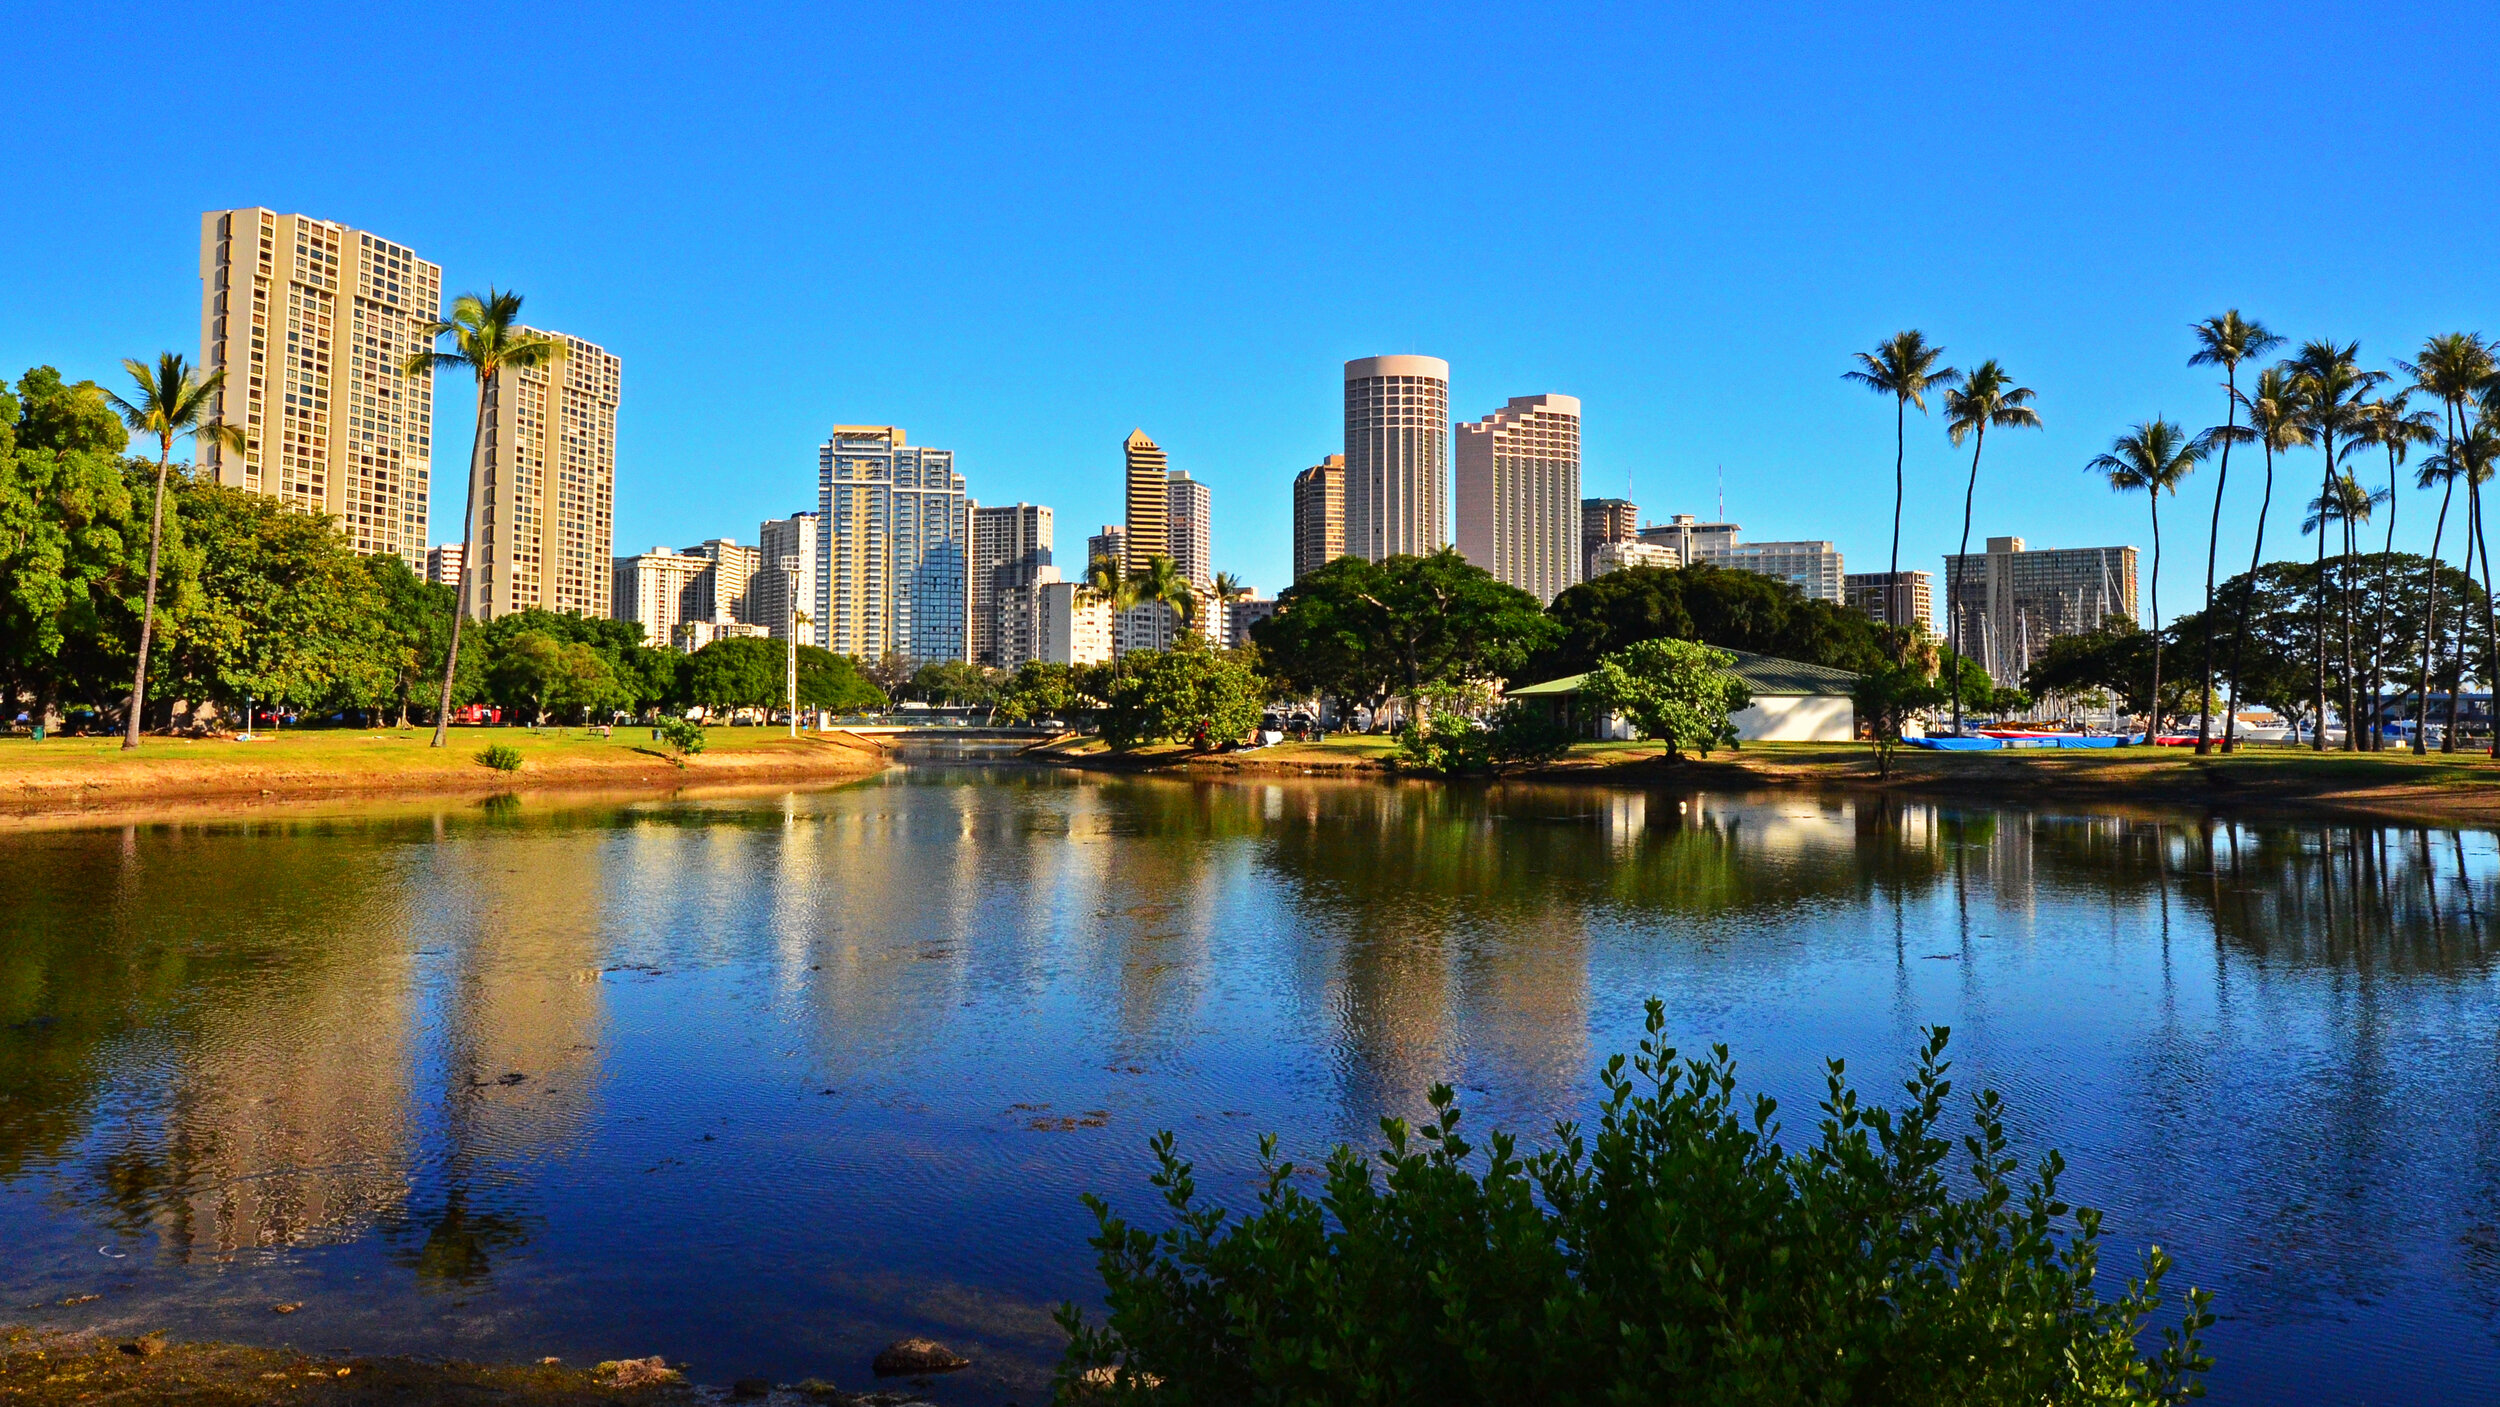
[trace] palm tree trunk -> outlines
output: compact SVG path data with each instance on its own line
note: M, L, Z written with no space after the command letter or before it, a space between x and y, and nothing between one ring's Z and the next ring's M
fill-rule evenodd
M2208 755L2211 750L2211 705L2214 695L2215 658L2213 616L2218 546L2219 524L2227 481L2229 458L2234 436L2226 433L2222 446L2211 525L2209 529L2208 569L2204 610L2203 691L2200 697L2198 738L2195 747L2196 755ZM2235 379L2236 361L2226 363L2226 383L2229 393L2226 405L2226 428L2235 429L2237 401Z
M2313 752L2325 751L2324 722L2327 705L2327 622L2329 607L2324 567L2325 523L2321 519L2317 529L2318 542L2315 560L2317 598L2313 619L2313 637L2316 653ZM2321 439L2327 465L2318 502L2322 514L2333 492L2333 470L2335 462L2332 432L2328 430Z
M2161 559L2161 547L2158 522L2158 486L2150 491L2153 546L2153 569L2149 586L2152 615L2153 647L2153 666L2148 711L2147 745L2158 745L2161 717L2161 626L2158 599L2158 583Z
M2500 662L2500 617L2493 613L2491 601L2491 567L2488 548L2483 536L2483 523L2479 513L2479 485L2469 477L2469 496L2473 506L2472 518L2477 551L2481 559L2482 581L2486 595L2480 609L2486 626L2487 646L2485 673L2497 672L2493 662ZM2490 754L2500 759L2500 688L2493 687L2494 681L2485 678L2486 690L2492 697L2492 738ZM2460 669L2459 688L2456 692L2462 693L2463 674Z
M2466 642L2468 638L2464 612L2470 601L2470 590L2476 553L2476 534L2472 531L2475 506L2470 491L2467 520L2461 535L2464 539L2462 574L2464 580L2458 608L2457 641L2447 707L2442 749L2443 754L2454 754L2456 750Z
M140 746L141 719L145 700L144 687L151 645L154 608L158 585L163 497L169 471L170 435L168 431L168 436L160 441L160 461L155 479L144 606L132 690L130 696L123 750L134 750Z
M2399 489L2395 448L2389 446L2390 480L2387 529L2378 568L2372 579L2377 607L2370 636L2369 694L2371 701L2371 751L2384 751L2384 739L2378 721L2383 708L2385 652L2388 589L2386 577L2392 562L2392 542L2397 520Z
M2347 722L2347 735L2343 750L2350 753L2359 750L2360 723L2356 708L2356 664L2353 631L2354 608L2352 575L2357 538L2353 512L2348 504L2341 515L2342 551L2339 560L2339 603L2342 626L2341 654L2344 715Z
M2254 599L2255 578L2261 564L2264 533L2270 507L2273 447L2270 441L2264 444L2265 479L2252 554L2248 592L2244 595L2237 617L2231 668L2231 695L2225 718L2224 749L2226 753L2233 751L2236 744L2236 719L2249 611Z
M1887 579L1888 623L1900 628L1902 588L1899 576L1898 551L1905 490L1904 468L1906 437L1906 396L1898 396L1897 400L1896 439L1896 500L1893 520L1889 569Z
M474 502L483 451L483 440L488 427L490 377L479 377L477 423L474 431L471 470L464 500L462 565L456 583L455 607L440 693L436 726L429 746L438 748L448 746L448 722L462 630L467 608L467 589L472 573Z
M1984 444L1984 420L1976 429L1973 458L1966 487L1965 512L1958 551L1948 575L1948 602L1955 598L1959 570L1966 555L1975 494L1976 474ZM1963 726L1963 680L1958 644L1959 611L1948 609L1949 622L1954 734L1960 736Z
M2415 727L2412 749L2416 756L2427 756L2426 730L2428 719L2427 688L2430 681L2430 665L2433 641L2436 637L2436 606L2439 594L2437 572L2445 521L2453 494L2453 479L2449 479L2444 491L2426 571L2424 632L2414 714Z

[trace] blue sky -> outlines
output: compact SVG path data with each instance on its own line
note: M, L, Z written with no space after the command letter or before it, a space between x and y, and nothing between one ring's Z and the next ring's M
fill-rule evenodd
M1585 492L1634 495L1646 516L1712 511L1717 469L1747 538L1833 538L1856 571L1884 565L1891 507L1891 406L1840 380L1852 351L1915 325L1963 362L1994 355L2037 392L2046 430L1991 438L1973 530L2054 546L2149 542L2142 499L2117 500L2082 468L2125 424L2159 413L2205 426L2223 410L2212 375L2186 366L2191 321L2233 305L2293 337L2355 338L2377 366L2440 330L2500 330L2500 269L2489 256L2494 130L2479 109L2500 12L2465 6L1737 7L823 7L204 7L184 12L41 4L17 11L0 162L0 369L45 362L102 379L123 356L197 348L197 213L253 203L344 221L406 243L443 266L448 288L517 287L533 321L598 341L623 358L616 547L754 537L757 520L813 504L814 451L831 423L893 423L957 453L977 498L1053 505L1063 561L1119 509L1121 437L1141 425L1214 490L1216 562L1271 594L1289 575L1289 478L1341 441L1340 362L1392 350L1450 359L1454 413L1473 418L1516 394L1563 391L1585 402ZM1913 416L1903 564L1934 569L1957 535L1964 457ZM2200 591L2210 470L2165 506L2165 615ZM434 537L454 531L467 397L443 395ZM2222 550L2246 564L2257 466L2235 456ZM2293 455L2269 538L2290 547L2317 456ZM2399 538L2426 543L2431 511L2408 491Z

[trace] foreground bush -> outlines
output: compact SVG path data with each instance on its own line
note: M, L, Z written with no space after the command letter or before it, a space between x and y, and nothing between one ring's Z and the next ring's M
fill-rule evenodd
M1238 1219L1199 1200L1193 1171L1166 1131L1152 1143L1173 1225L1159 1234L1131 1227L1090 1196L1110 1315L1098 1328L1071 1304L1058 1313L1072 1340L1060 1374L1063 1395L1166 1404L1957 1404L2172 1403L2202 1395L2207 1295L2190 1290L2179 1322L2146 1354L2136 1340L2161 1300L2167 1258L2149 1250L2142 1275L2106 1302L2097 1295L2099 1216L2058 1201L2055 1151L2021 1182L1997 1095L1979 1095L1966 1137L1967 1194L1947 1185L1945 1030L1932 1030L1901 1108L1865 1107L1833 1061L1816 1141L1795 1153L1781 1148L1769 1098L1742 1114L1726 1048L1686 1061L1663 1042L1664 1009L1653 1000L1639 1055L1604 1066L1605 1097L1594 1138L1560 1124L1554 1147L1520 1158L1512 1136L1496 1133L1478 1166L1448 1086L1431 1093L1438 1118L1417 1130L1387 1118L1379 1164L1343 1147L1329 1157L1316 1198L1265 1138L1257 1211Z
M1566 729L1536 709L1513 703L1499 710L1481 726L1469 717L1453 712L1436 712L1423 724L1409 723L1398 732L1398 750L1394 759L1400 767L1450 776L1497 770L1501 765L1547 762L1567 752L1572 739Z

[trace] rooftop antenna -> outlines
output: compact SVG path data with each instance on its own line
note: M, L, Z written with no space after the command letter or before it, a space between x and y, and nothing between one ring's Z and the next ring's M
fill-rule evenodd
M1724 505L1724 472L1723 465L1718 465L1717 470L1718 481L1717 490L1717 520L1723 524L1726 520Z

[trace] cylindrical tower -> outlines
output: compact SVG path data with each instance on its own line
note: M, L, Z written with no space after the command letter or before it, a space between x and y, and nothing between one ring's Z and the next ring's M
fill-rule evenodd
M1429 554L1446 545L1449 425L1447 361L1425 355L1389 355L1354 360L1345 363L1345 552L1376 561L1395 554Z

